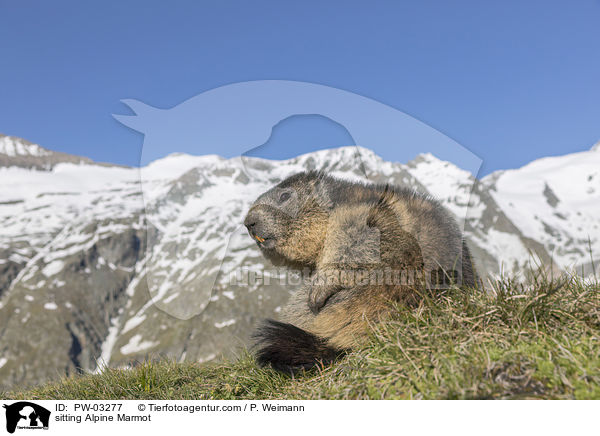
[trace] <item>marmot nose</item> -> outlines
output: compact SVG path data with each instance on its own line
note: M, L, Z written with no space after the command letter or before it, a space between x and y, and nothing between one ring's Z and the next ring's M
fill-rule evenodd
M247 227L248 231L253 231L251 230L255 227L257 219L255 215L251 212L246 216L246 217L244 221L244 225Z

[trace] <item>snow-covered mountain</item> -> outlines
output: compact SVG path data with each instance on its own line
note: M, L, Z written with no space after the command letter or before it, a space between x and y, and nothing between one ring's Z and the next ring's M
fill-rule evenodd
M247 344L249 332L257 319L276 314L291 290L275 281L270 284L231 282L231 277L243 270L258 274L270 268L241 225L246 209L258 195L288 175L307 169L324 169L340 177L409 186L438 198L461 221L481 273L521 273L529 264L532 253L546 265L564 268L579 266L591 271L590 251L600 253L600 147L567 156L540 159L520 169L494 173L479 181L456 166L424 153L406 164L386 162L366 148L352 147L318 151L285 161L271 161L255 158L226 159L216 156L171 155L140 169L93 163L88 159L52 152L17 138L0 136L0 388L36 383L64 373L96 369L99 362L117 366L152 355L204 361L235 352L238 346Z
M65 162L93 164L90 159L58 152L50 151L43 148L36 144L31 143L23 139L0 134L0 167L5 167L14 166L42 170L51 170L56 164Z
M510 220L516 224L524 235L542 244L558 265L563 268L585 268L587 272L591 272L591 263L590 250L596 257L600 257L600 141L589 151L562 156L542 158L516 170L498 171L482 179L482 183Z

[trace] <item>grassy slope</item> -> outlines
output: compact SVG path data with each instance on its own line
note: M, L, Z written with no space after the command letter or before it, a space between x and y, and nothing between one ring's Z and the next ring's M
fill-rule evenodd
M26 391L6 393L2 397L36 399L299 399L414 398L437 399L492 398L600 398L600 289L597 285L585 285L573 278L560 283L537 279L533 289L527 290L507 281L496 284L494 295L484 295L451 290L441 297L425 298L417 308L400 308L394 320L374 328L372 341L364 348L351 353L329 368L308 372L292 378L256 367L250 355L246 354L237 360L211 364L177 363L166 361L143 363L130 370L106 369L102 374L71 377Z

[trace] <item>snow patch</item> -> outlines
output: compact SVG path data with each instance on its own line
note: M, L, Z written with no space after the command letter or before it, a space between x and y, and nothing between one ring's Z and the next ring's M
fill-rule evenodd
M232 325L236 323L236 321L235 319L231 319L226 321L218 323L215 323L214 326L219 329Z
M235 299L235 295L233 291L224 291L223 290L222 295L231 300L233 300Z
M120 325L119 324L119 317L111 318L107 336L101 346L101 355L98 361L98 367L96 368L96 372L100 372L104 366L108 366L110 362L111 357L114 346L117 340Z
M18 138L7 136L0 136L0 154L8 155L12 157L23 156L34 156L38 157L43 156L47 156L52 153L35 144L29 143Z
M146 319L146 315L144 314L140 316L135 316L128 320L125 324L123 328L122 333L125 333L131 330L139 325Z
M204 357L198 359L199 364L200 363L204 363L212 360L216 358L216 354L214 353L212 353Z
M64 262L59 260L55 260L46 265L42 270L42 274L47 277L49 277L55 275L64 269Z
M142 335L139 334L132 337L128 343L120 348L120 352L125 355L134 353L142 351L159 345L159 342L146 341L142 341Z

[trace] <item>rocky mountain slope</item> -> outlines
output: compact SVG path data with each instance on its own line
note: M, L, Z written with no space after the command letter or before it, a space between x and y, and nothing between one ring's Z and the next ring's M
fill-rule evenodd
M245 212L256 196L288 175L305 169L324 169L341 177L408 186L439 198L462 223L480 270L489 274L522 272L529 264L532 254L546 264L562 268L583 267L586 274L593 269L589 251L600 254L600 147L581 153L538 160L520 169L494 173L477 182L468 172L426 153L405 164L385 162L368 149L352 147L319 151L281 162L252 158L223 159L217 156L171 155L140 169L97 164L87 159L53 152L17 138L0 136L0 389L33 384L67 373L95 370L100 364L122 365L149 357L169 356L176 359L204 361L231 354L248 342L250 330L259 318L276 316L294 286L280 283L280 272L268 265L241 225Z

